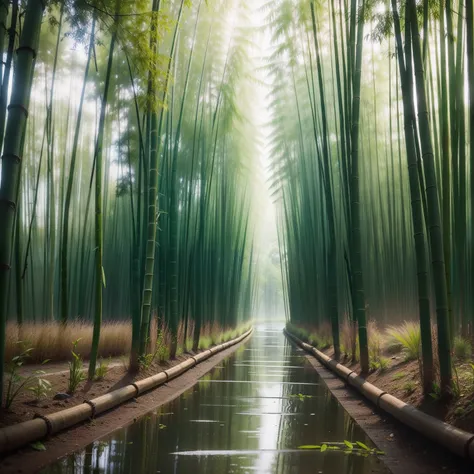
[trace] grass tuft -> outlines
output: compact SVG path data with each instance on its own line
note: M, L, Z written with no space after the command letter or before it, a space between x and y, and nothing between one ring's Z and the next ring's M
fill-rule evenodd
M70 360L71 354L71 341L79 340L76 349L83 359L88 359L90 355L93 328L92 324L78 321L69 323L65 326L59 322L37 323L26 323L22 325L21 332L16 324L10 322L7 327L5 358L9 360L18 355L21 349L18 340L22 342L33 349L27 363L40 363L47 359L55 362ZM115 357L130 353L131 322L113 322L102 325L99 349L99 358Z
M416 390L416 384L412 381L408 381L403 385L403 389L406 395L410 395L414 393Z
M413 322L405 322L401 325L388 327L386 331L388 338L387 344L389 349L397 348L403 352L407 361L412 360L419 360L421 353L421 337L419 325Z
M455 337L453 347L455 357L459 360L464 361L470 360L472 356L472 346L470 342L466 339L462 337Z

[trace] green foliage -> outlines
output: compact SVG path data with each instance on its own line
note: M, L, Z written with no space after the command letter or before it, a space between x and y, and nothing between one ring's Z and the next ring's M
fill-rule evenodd
M315 333L311 333L308 339L310 344L317 348L321 350L324 350L328 348L332 345L332 340L330 336L322 334Z
M414 381L407 381L403 386L403 390L406 395L410 395L415 392L415 391L417 387Z
M368 344L369 351L369 355L370 359L378 361L381 357L382 353L382 348L384 344L384 340L382 335L376 326L375 322L371 322L369 325L369 346Z
M331 336L323 331L323 330L315 332L310 332L306 329L292 323L288 322L286 326L287 331L294 335L299 339L321 350L324 350L328 348L332 345L332 340Z
M436 382L434 382L433 385L432 390L433 390L429 395L436 401L440 401L442 398L442 393L440 385Z
M346 445L348 449L353 450L354 448L353 442L352 444L350 441L344 440L344 444Z
M41 375L45 375L45 371L39 371L35 372L36 378L35 384L27 388L34 394L36 402L46 397L50 393L52 386L50 382L46 379L41 377Z
M458 399L461 395L461 386L459 378L458 371L455 365L453 364L452 370L453 370L455 377L454 377L450 388L451 394L452 395L454 399Z
M28 348L21 351L19 355L13 357L7 366L7 375L5 399L5 408L9 409L11 405L24 388L31 382L35 380L35 384L26 388L36 396L35 400L37 401L46 396L51 389L51 383L42 377L46 373L41 370L37 370L28 376L22 376L19 372L24 363L30 358L33 348ZM49 360L42 361L42 365L48 364ZM17 343L22 346L22 342Z
M46 451L46 447L45 446L42 442L38 441L37 441L33 443L30 443L30 447L35 450L38 451L43 452L41 451Z
M384 357L380 357L379 360L379 367L381 372L386 372L384 371L388 370L390 364L390 360L389 359Z
M155 357L159 362L163 362L168 360L170 355L170 351L168 346L165 343L164 337L164 333L161 331L159 331L156 344Z
M80 339L78 339L72 342L72 349L71 351L72 359L69 363L69 371L68 388L67 390L69 394L74 394L80 384L86 379L86 375L83 369L83 361L81 355L77 351L77 345Z
M289 397L292 398L297 398L301 401L303 401L307 399L313 398L313 396L311 395L307 395L299 393L297 394L290 394Z
M344 449L344 454L353 454L362 456L377 455L384 455L385 453L375 448L370 448L365 444L363 442L357 441L354 443L345 439L343 443L324 443L320 445L302 445L298 447L298 449L305 450L319 450L322 454L326 451L341 451Z
M286 327L288 331L299 339L305 342L309 343L310 337L310 336L309 332L305 329L294 324L290 322L287 322Z
M99 365L96 367L95 374L95 380L100 380L104 379L104 378L107 373L109 369L109 364L103 359L99 361Z
M371 360L370 363L370 371L373 372L379 369L379 365L378 361L375 360Z
M390 326L386 331L389 339L388 342L388 346L393 348L397 347L402 351L407 361L412 360L419 360L421 353L421 335L419 325L412 322L405 322L399 326Z
M393 375L392 379L396 381L399 380L403 379L407 374L404 372L399 372Z
M472 356L472 346L468 339L458 336L454 338L453 350L455 357L459 360L464 361L469 360Z
M380 370L381 373L385 372L389 367L390 363L390 360L384 357L380 357L376 360L370 360L370 370L373 371Z
M5 407L7 410L32 377L24 377L19 374L19 370L30 356L30 354L33 348L27 348L18 355L12 358L12 359L8 364L6 370L7 376L5 398Z
M142 370L148 370L156 360L160 363L169 360L170 354L170 349L165 342L165 334L163 330L158 330L157 334L157 338L154 352L152 353L145 354L139 357L139 365Z
M148 370L151 366L153 363L155 359L155 354L153 353L149 353L140 356L139 359L140 370Z
M199 342L199 349L204 350L206 350L210 348L213 344L212 338L209 336L201 336Z

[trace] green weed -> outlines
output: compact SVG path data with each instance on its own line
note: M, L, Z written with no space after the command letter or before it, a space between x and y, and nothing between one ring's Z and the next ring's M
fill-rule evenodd
M433 392L430 393L430 395L433 399L437 401L441 400L442 396L442 394L440 386L437 382L433 382Z
M27 348L18 355L13 357L8 365L6 370L7 374L5 402L5 408L9 409L11 405L16 398L31 378L21 376L19 373L19 369L23 366L26 360L28 359L33 348ZM19 344L22 344L20 340Z
M411 381L407 381L403 386L404 393L407 395L409 395L413 394L416 390L416 385L415 383Z
M388 348L398 348L403 351L403 352L407 361L420 359L421 349L421 337L419 325L412 322L404 322L401 326L390 326L386 331L388 336Z
M455 337L453 347L455 357L459 360L465 361L470 359L472 355L472 346L470 342L466 339L462 337Z
M48 395L52 388L51 384L48 380L39 376L46 374L44 371L36 371L35 374L37 376L36 383L32 386L28 387L28 390L32 392L35 397L35 401L38 401L44 398Z
M109 369L109 365L103 360L101 360L95 371L95 380L100 380L104 379L104 378L107 373Z
M80 339L78 339L74 341L73 340L71 353L72 355L72 359L69 363L69 370L68 393L73 394L77 389L80 384L86 379L86 375L82 368L83 362L81 355L77 351L77 346Z
M399 372L397 373L391 378L395 381L399 380L403 378L407 375L405 372Z

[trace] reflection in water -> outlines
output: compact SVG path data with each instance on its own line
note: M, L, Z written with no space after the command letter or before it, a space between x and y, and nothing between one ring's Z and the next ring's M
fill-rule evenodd
M286 341L280 329L274 326L258 326L250 342L179 398L144 417L134 424L118 431L110 436L87 447L84 451L68 457L42 471L45 474L171 473L175 474L274 473L280 474L301 473L354 474L389 473L376 456L363 457L338 451L299 450L298 446L328 443L341 443L345 440L359 441L372 446L363 432L352 420L333 397L300 352Z

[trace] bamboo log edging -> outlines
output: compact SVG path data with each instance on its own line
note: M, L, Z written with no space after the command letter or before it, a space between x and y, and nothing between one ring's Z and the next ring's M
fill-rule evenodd
M146 392L158 387L175 378L209 358L213 355L241 342L252 334L253 328L235 339L213 347L190 357L178 365L147 378L100 396L91 400L85 400L82 404L47 415L38 415L33 419L0 429L0 453L9 452L64 430L114 408L131 399L139 396Z
M440 444L458 456L474 461L474 434L462 430L429 415L385 392L368 382L353 371L327 356L314 347L302 341L285 329L284 332L286 336L306 351L312 354L328 369L340 377L378 407L406 425L417 431L431 440Z

